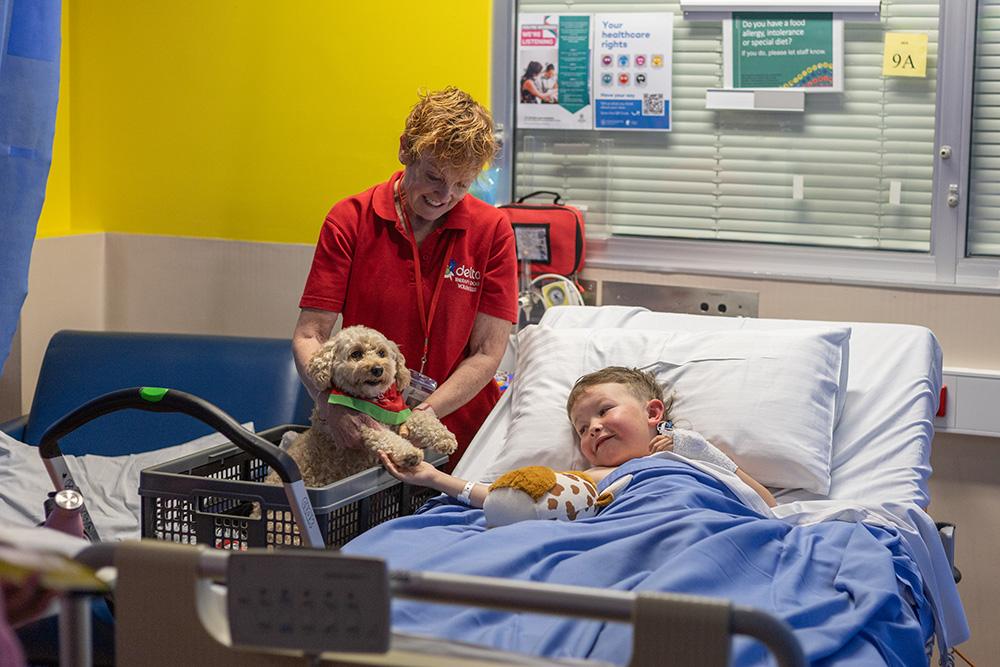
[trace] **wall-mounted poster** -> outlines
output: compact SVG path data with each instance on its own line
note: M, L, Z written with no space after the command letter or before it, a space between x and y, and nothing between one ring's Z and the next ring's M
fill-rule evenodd
M520 14L518 18L517 45L517 125L521 128L591 129L593 125L590 82L591 15L549 14Z
M841 92L843 88L843 21L829 13L733 12L731 20L723 22L724 70L724 87L736 89L800 89L806 92Z
M671 131L672 51L673 14L668 12L658 13L612 13L594 15L593 71L594 75L594 129Z

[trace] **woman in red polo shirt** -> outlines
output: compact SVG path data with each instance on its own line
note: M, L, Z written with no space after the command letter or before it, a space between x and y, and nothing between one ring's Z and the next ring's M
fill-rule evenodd
M468 188L497 152L491 115L463 91L451 88L424 95L411 111L400 139L399 159L405 168L380 184L334 205L324 221L300 305L301 310L293 338L293 351L300 375L334 432L346 446L359 446L359 424L375 425L367 416L327 403L303 372L306 362L331 334L339 314L345 327L360 324L377 329L399 345L410 368L437 382L437 388L415 408L432 410L457 437L459 446L450 463L454 465L500 396L492 380L506 346L512 323L517 321L516 249L511 225L501 211L467 194Z

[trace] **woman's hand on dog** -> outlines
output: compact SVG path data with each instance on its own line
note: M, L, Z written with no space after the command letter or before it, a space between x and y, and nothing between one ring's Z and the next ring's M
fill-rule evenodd
M342 447L349 449L364 449L361 430L364 426L378 430L385 430L385 426L366 414L351 409L341 405L327 403L328 393L321 393L318 398L316 405L317 416L325 423L327 431Z
M432 488L439 490L435 485L441 473L437 468L425 461L422 462L411 468L404 468L399 466L393 461L389 455L384 452L379 452L379 457L383 465L392 476L406 483Z

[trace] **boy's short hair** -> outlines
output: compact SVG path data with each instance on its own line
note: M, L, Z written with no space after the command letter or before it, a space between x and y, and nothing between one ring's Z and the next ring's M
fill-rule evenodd
M455 87L449 87L439 91L425 93L412 109L406 121L404 133L408 156L410 160L429 155L444 166L463 171L478 170L493 160L498 149L494 133L493 119L489 111L475 101L471 96Z
M657 399L664 401L664 420L668 419L673 401L673 393L665 397L664 389L657 381L652 373L635 368L630 368L618 366L611 366L582 376L576 381L567 399L567 414L571 416L571 412L575 404L587 389L600 384L621 384L641 402Z

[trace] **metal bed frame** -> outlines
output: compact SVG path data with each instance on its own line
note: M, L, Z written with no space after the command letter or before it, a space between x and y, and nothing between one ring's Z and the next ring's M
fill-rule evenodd
M728 665L730 635L748 635L766 644L780 667L804 667L807 663L798 642L785 622L763 611L710 598L664 593L638 593L450 574L385 570L385 617L375 621L389 650L369 653L339 651L335 642L322 651L306 652L239 646L232 641L226 621L232 621L232 607L225 621L218 613L220 602L208 593L212 582L227 582L233 565L248 555L272 559L275 571L294 572L296 559L320 557L331 572L341 572L357 559L331 551L293 550L233 552L149 541L91 545L77 557L80 562L95 569L113 565L117 568L115 607L117 619L116 662L121 665L215 665L235 663L248 666L294 664L439 665L443 667L477 665L567 664L483 649L478 662L466 644L464 655L449 655L446 641L426 642L420 651L389 637L388 597L399 597L442 603L561 615L633 624L634 632L631 667L671 664ZM90 667L90 603L86 594L64 599L60 622L60 664ZM227 588L226 596L239 595L241 591ZM378 586L366 586L377 595Z

